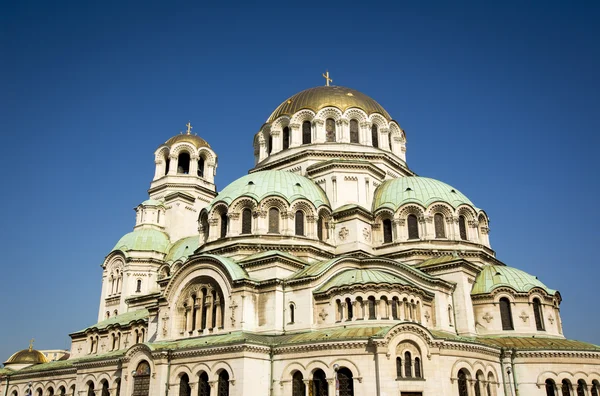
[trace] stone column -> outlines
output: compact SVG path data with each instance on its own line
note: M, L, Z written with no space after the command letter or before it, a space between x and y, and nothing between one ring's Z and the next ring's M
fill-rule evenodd
M314 120L312 123L312 132L313 132L311 141L314 143L324 143L326 140L326 132L324 126L324 121L322 120Z
M397 231L398 235L397 241L405 241L408 239L408 235L406 227L406 219L402 218L394 221L398 224L394 227Z
M222 313L221 302L218 296L215 302L216 308L216 328L219 329L223 327L222 320Z
M301 129L301 124L297 123L293 123L289 125L291 138L290 139L290 148L299 146L302 144Z
M192 331L193 323L192 324L193 319L193 315L192 310L190 307L186 307L185 309L186 323L185 332L187 333Z
M282 131L280 130L271 130L272 142L273 146L271 150L271 154L274 154L281 151L282 149L282 138L281 140L282 135Z
M197 176L198 168L198 162L199 158L196 156L190 156L189 173L190 175Z
M213 161L209 162L205 162L205 168L204 179L205 179L211 183L214 183L214 178L216 171L216 163Z
M372 146L372 142L371 131L372 123L370 122L361 122L359 132L360 130L360 143L367 146Z
M194 302L194 307L196 310L196 316L195 329L199 335L200 333L201 335L202 317L202 298L196 298Z
M168 175L176 175L177 173L177 156L169 156L169 170Z
M346 302L342 300L340 303L340 307L341 307L339 316L340 316L339 320L342 321L344 321L346 317Z
M210 331L211 329L212 331L212 306L213 302L212 297L212 288L208 288L207 290L207 294L205 299L206 315L206 330Z
M382 128L378 131L380 131L380 137L381 141L379 142L380 144L380 148L386 150L391 151L391 148L389 142L389 136L390 132L389 128Z
M349 121L344 119L341 119L336 122L336 141L345 143L349 143L350 142L349 131Z

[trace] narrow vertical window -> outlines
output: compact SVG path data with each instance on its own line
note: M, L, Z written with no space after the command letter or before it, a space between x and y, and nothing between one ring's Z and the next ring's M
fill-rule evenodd
M405 377L410 378L412 377L412 361L410 352L405 352L404 360L405 358L404 367L404 373Z
M301 210L295 212L295 235L302 236L304 236L304 214Z
M392 317L394 320L398 320L399 318L398 311L399 305L399 301L397 297L393 297L392 300L392 305L391 309L392 313Z
M388 132L388 138L389 148L390 152L393 152L392 147L392 142L393 140L391 132Z
M210 385L208 376L206 372L202 372L199 376L198 387L198 395L201 396L210 396Z
M459 215L459 228L460 238L463 240L467 240L466 221L465 217L461 215L460 217Z
M249 208L245 208L242 212L242 234L251 234L252 232L252 216L251 211Z
M295 306L292 304L289 305L290 313L290 324L293 324L295 321Z
M221 238L225 238L227 234L228 222L228 218L227 213L222 213L220 216L220 236Z
M545 382L545 384L546 396L556 396L555 389L555 384L553 380L549 379L548 378Z
M359 143L359 125L357 120L353 119L350 122L350 143Z
M322 241L323 241L323 234L324 220L323 216L319 216L317 224L317 235L319 240Z
M373 296L369 296L371 297L368 297L368 305L369 315L369 319L376 319L375 299Z
M371 131L372 139L372 146L376 148L379 148L378 136L379 134L377 125L372 125Z
M586 396L586 393L587 385L584 380L580 379L577 384L577 396Z
M391 243L393 239L392 234L392 223L390 219L386 219L382 221L383 225L383 231L384 243Z
M445 232L444 217L441 213L436 213L434 216L435 238L445 238Z
M591 396L599 396L600 386L599 382L595 380L594 379L591 392Z
M502 297L499 302L502 327L503 330L514 330L510 302L507 297Z
M226 370L222 370L219 374L218 378L217 391L217 396L229 396L229 375L227 371Z
M268 223L268 232L271 233L279 233L279 210L276 208L270 208L269 210Z
M273 140L272 135L269 134L268 142L268 146L267 148L268 150L268 154L271 154L273 147Z
M460 369L458 373L458 384L459 396L469 396L468 392L467 377L466 373L465 373L464 369Z
M336 129L335 120L328 118L325 123L326 131L326 142L335 142L336 140Z
M351 321L353 317L352 303L350 299L351 298L346 298L345 303L346 301L346 308L347 312L346 319L347 321Z
M396 372L397 378L402 378L402 359L401 357L397 357L396 360Z
M289 148L290 143L290 139L289 126L288 128L287 126L283 128L283 148L284 150Z
M544 326L543 317L542 307L541 303L539 299L535 298L533 301L534 317L535 317L536 329L539 331L543 331L545 330Z
M570 385L571 385L569 381L565 379L563 379L561 388L562 394L562 396L571 396Z
M309 121L304 121L302 125L302 144L310 144L311 142L312 137L311 124Z
M136 292L141 292L142 282L141 280L137 280Z
M189 174L190 164L190 155L186 152L181 152L178 157L177 173L180 174Z
M187 374L183 374L180 379L179 390L179 396L191 396L191 387L189 383L189 378Z
M421 366L421 362L419 357L415 357L414 362L415 377L418 378L422 378Z
M300 371L296 371L293 375L292 382L292 396L305 396L306 392L306 386L304 383L303 375Z
M353 374L349 369L345 367L341 367L338 371L337 375L338 379L339 387L339 396L354 396L353 383L354 383L353 378Z
M198 162L198 166L197 175L200 177L204 177L204 171L205 161L203 157L200 157L199 161Z
M328 396L328 384L325 373L321 369L317 369L313 374L312 383L312 392L309 393L314 396Z
M419 239L418 221L416 216L412 214L410 215L409 215L407 219L408 235L408 239Z

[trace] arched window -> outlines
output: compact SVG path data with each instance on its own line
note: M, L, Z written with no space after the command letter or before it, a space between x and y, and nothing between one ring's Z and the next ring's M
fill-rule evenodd
M600 389L600 385L598 381L596 380L594 380L592 386L591 395L594 396L599 396Z
M402 378L402 359L401 357L397 357L396 360L396 372L397 378Z
M384 219L382 223L383 225L383 231L384 243L391 243L393 239L392 232L392 221L389 219Z
M64 386L60 386L62 387L59 387L59 393L58 391L59 396L65 396L66 394L66 388ZM16 393L15 396L17 396Z
M337 375L339 384L339 396L354 396L353 385L353 374L349 369L345 367L341 367L338 371Z
M476 378L474 386L475 388L475 396L482 396L482 386L485 378L484 377L483 372L479 371L476 374Z
M88 384L88 387L87 396L95 396L94 387L93 381L92 383L91 380Z
M227 213L222 213L220 216L220 236L221 238L225 238L227 234L228 222L228 218Z
M337 299L336 302L336 322L338 322L342 320L344 311L343 312L343 307L341 301L342 300Z
M466 221L465 217L461 215L460 217L459 215L459 226L460 238L463 240L467 240Z
M313 396L328 396L328 385L325 373L321 369L317 369L313 374L312 385L313 386L312 393Z
M435 238L446 238L445 232L444 217L441 213L435 213L434 218Z
M138 279L136 283L136 292L141 292L142 282L143 281Z
M198 385L199 386L198 393L199 396L210 396L210 387L209 380L208 376L206 372L202 372L199 376L199 380Z
M451 305L448 305L448 315L449 325L452 326L453 324L453 310Z
M190 164L190 157L189 153L185 152L181 152L178 156L178 160L177 173L180 174L189 174Z
M227 371L226 370L222 370L219 374L218 378L217 395L218 396L229 396L229 375Z
M422 378L421 363L420 359L419 357L415 357L414 361L414 365L415 377L418 378Z
M312 136L310 135L312 134L311 127L311 122L307 121L304 121L302 125L302 144L310 144Z
M252 214L250 209L249 208L245 208L242 212L242 234L251 234L252 232Z
M399 318L398 311L399 305L399 301L398 297L394 297L393 296L391 305L392 317L394 320L398 320Z
M571 396L571 390L570 392L571 385L570 381L566 379L563 379L561 388L562 394L562 396Z
M393 147L392 143L393 139L392 134L391 132L388 132L387 137L388 135L388 140L389 148L390 152L393 152L392 147Z
M317 235L319 240L322 241L323 241L323 234L324 220L323 216L319 216L317 226Z
M535 316L536 329L539 331L543 331L545 330L544 326L543 317L542 306L540 301L537 297L533 300L534 318Z
M198 162L198 166L197 175L200 177L204 177L204 171L205 161L203 157L200 157L199 161Z
M109 386L108 381L104 380L102 383L102 387L101 396L110 396ZM52 393L53 395L53 392Z
M345 303L346 301L346 309L347 313L346 318L347 321L351 321L353 317L352 303L350 299L351 298L346 298Z
M404 376L408 378L412 378L412 360L410 352L406 351L404 357Z
M578 380L577 392L577 396L586 396L586 393L587 385L584 380L580 379L581 380Z
M269 209L268 222L268 232L271 233L279 233L279 210L276 208L271 208Z
M375 299L375 297L371 296L369 296L368 299L368 303L369 319L374 320L372 319L376 319Z
M326 131L326 142L335 142L336 140L336 127L335 120L330 118L328 118L325 123Z
M189 378L187 374L183 374L180 378L179 389L179 396L191 396L191 388L189 382Z
M418 221L416 216L412 214L410 214L407 219L408 235L408 239L419 239Z
M150 376L151 372L149 364L145 360L139 363L133 376L134 377L133 392L133 396L148 396L150 387Z
M510 304L510 302L507 297L502 297L499 302L502 327L503 330L514 330L512 315Z
M116 385L115 396L120 396L121 383L121 379L119 378L117 378L116 381ZM74 394L72 395L74 396Z
M305 396L306 394L306 386L305 386L302 373L300 371L296 371L293 375L292 380L292 396Z
M294 304L290 304L289 306L290 312L290 324L293 324L295 321L295 308Z
M458 382L457 380L458 386L459 396L469 396L468 391L467 379L467 375L464 369L460 369L458 373Z
M54 391L53 387L49 387L47 391L47 395L50 396L54 396ZM103 387L102 396L109 396L108 389L108 384L105 380L106 385L106 389L107 393L105 395L104 390L104 385Z
M351 120L350 121L350 143L359 143L359 125L357 120L353 119Z
M545 384L546 396L556 396L555 389L555 384L553 380L551 379L547 379L545 382Z
M379 148L378 136L379 134L377 125L373 124L371 129L372 141L372 146L376 148Z
M284 150L289 148L290 143L290 139L289 126L288 128L287 126L283 128L283 148Z
M491 384L495 382L492 373L489 373L488 376L486 387L487 394L485 395L488 396L492 396L492 386Z
M302 211L298 210L295 214L295 235L304 236L304 214Z
M267 146L268 154L271 154L273 147L273 139L271 134L269 134L268 143L268 148Z

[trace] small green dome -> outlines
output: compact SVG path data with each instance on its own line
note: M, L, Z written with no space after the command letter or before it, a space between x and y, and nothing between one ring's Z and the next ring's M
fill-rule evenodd
M268 196L278 196L284 199L290 204L299 199L305 199L313 203L317 209L323 205L329 205L329 201L324 191L315 183L309 179L291 172L275 170L267 170L250 174L242 177L236 180L223 189L213 200L207 208L209 211L215 203L222 201L229 204L239 197L244 196L250 197L259 202L264 198Z
M471 295L483 294L487 294L500 287L507 287L511 288L517 292L527 293L532 289L537 287L545 290L548 294L553 295L555 291L547 287L534 276L523 271L512 267L495 265L486 265L478 275L472 288Z
M373 203L373 211L382 208L388 208L395 211L401 206L407 203L416 203L426 207L435 202L445 202L455 208L463 204L467 204L475 208L473 204L466 196L456 189L449 185L440 181L431 178L412 176L407 176L386 181L379 186L375 191Z
M163 253L167 252L170 244L169 237L163 232L151 229L140 229L127 234L120 239L112 250L118 250L127 251L131 250L144 251L155 251Z
M414 286L412 283L396 275L379 270L367 269L350 269L335 275L315 291L316 293L325 292L330 289L336 287L356 285L377 284L404 285Z
M183 238L177 241L170 247L166 257L165 256L165 261L171 263L175 261L180 260L184 261L196 251L200 245L200 236L192 236L190 237Z

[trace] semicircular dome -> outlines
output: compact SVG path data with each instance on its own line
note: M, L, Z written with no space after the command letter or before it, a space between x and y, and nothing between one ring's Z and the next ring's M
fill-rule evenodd
M305 199L309 201L317 208L323 205L330 205L329 201L324 191L315 183L311 180L307 178L288 171L271 170L267 170L249 174L238 179L231 183L220 192L207 207L209 211L216 202L224 202L229 204L239 197L245 196L250 197L259 202L264 198L268 196L278 196L284 199L290 204L299 199Z
M407 176L386 181L379 186L375 191L373 203L373 211L382 208L388 208L395 211L401 206L407 203L416 203L426 207L435 202L445 202L455 208L463 204L467 204L475 208L475 206L466 196L456 189L449 185L440 181L430 178L414 176Z
M34 349L24 349L13 354L4 364L6 365L29 364L37 364L48 363L48 361L44 354Z
M513 267L494 265L486 265L478 275L472 288L471 295L483 294L487 294L500 287L508 287L518 292L526 293L536 287L545 290L548 294L553 295L556 291L549 288L540 281L534 276L523 271Z
M170 147L177 143L184 142L190 143L197 148L206 147L210 147L210 145L203 139L199 136L190 134L180 134L175 136L174 136L167 140L161 147L166 145L166 146Z
M117 243L111 251L118 250L127 251L131 250L142 251L154 251L163 253L167 253L170 243L169 237L163 232L152 229L139 229L124 235Z
M287 99L276 108L267 121L269 123L284 115L290 116L303 109L309 109L316 112L326 107L335 107L341 110L342 112L350 108L358 108L364 111L369 115L375 113L379 113L387 119L391 120L390 115L380 104L370 97L358 91L349 88L338 86L320 86L307 89L296 94Z
M396 275L384 271L371 269L350 269L335 275L315 291L315 293L324 292L336 287L372 284L384 284L410 286L414 286L414 284Z

